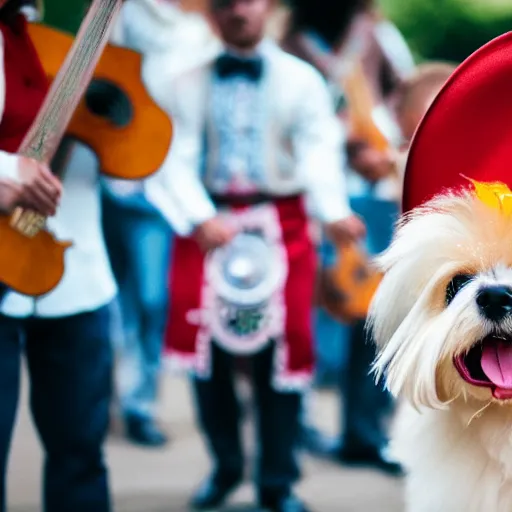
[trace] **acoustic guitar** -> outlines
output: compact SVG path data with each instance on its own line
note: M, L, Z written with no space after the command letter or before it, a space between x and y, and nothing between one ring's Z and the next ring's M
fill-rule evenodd
M49 164L57 150L75 109L88 85L101 54L106 45L110 27L120 9L122 0L94 0L62 67L55 77L49 92L34 122L18 150L19 154ZM0 217L0 239L2 243L0 254L0 280L10 288L27 295L38 296L52 289L60 280L64 271L64 254L71 242L57 240L51 233L45 230L46 218L35 212L18 207L12 215Z
M101 172L111 177L127 179L141 179L157 171L167 155L171 143L172 133L172 123L168 115L160 109L147 92L141 77L142 56L134 51L109 44L105 49L94 71L93 77L82 99L79 103L67 128L66 135L78 140L92 149L98 158ZM53 81L65 59L75 39L69 34L41 24L31 24L29 28L31 36L48 77Z

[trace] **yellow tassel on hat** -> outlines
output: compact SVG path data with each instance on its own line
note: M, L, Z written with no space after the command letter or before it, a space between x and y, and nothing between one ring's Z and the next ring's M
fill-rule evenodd
M491 208L499 209L504 214L508 215L512 214L512 192L506 184L499 182L488 183L480 182L470 179L474 187L475 194L478 198L478 199Z

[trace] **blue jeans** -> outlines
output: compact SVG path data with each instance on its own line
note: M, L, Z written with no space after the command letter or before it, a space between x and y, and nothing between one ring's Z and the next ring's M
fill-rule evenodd
M316 362L315 374L319 382L325 381L331 381L330 377L338 376L345 364L347 356L348 342L348 338L350 334L350 328L331 317L323 308L314 308L314 323ZM333 245L328 240L324 239L318 249L318 259L322 262L322 266L327 267L334 265L336 262L336 251Z
M375 355L375 349L372 341L366 339L363 320L352 327L339 324L323 311L318 311L315 325L318 362L317 373L337 371L342 407L341 431L343 432L345 447L355 450L372 449L379 449L386 443L385 422L391 407L391 397L381 384L376 386L373 375L368 374ZM363 217L367 226L366 249L370 255L374 255L381 252L387 248L391 240L394 224L398 215L398 208L396 204L388 201L381 201L368 197L352 198L351 205L354 211ZM320 248L320 256L325 265L332 265L335 261L335 249L326 241Z
M143 208L133 207L104 194L103 199L103 222L105 238L113 271L119 287L119 303L120 317L117 331L119 363L117 375L122 409L125 415L143 417L149 419L153 417L157 400L163 338L167 313L168 293L167 279L170 253L171 231L167 224L157 211L152 209L148 204Z
M348 346L348 339L350 335L350 327L343 324L333 318L321 308L315 308L314 313L314 322L316 361L316 368L315 372L320 382L325 378L328 380L330 376L337 376L346 365Z
M365 330L364 320L352 326L347 349L348 355L346 369L340 376L341 397L344 405L342 424L345 448L351 450L380 450L386 443L386 422L392 407L392 399L381 383L375 384L374 376L369 371L375 356L375 347ZM366 248L370 255L375 255L385 250L391 242L394 226L399 212L397 203L366 197L351 199L351 205L354 211L364 218L367 227Z
M98 310L68 317L45 319L38 318L16 319L0 315L0 463L2 475L0 482L0 511L6 512L5 475L13 428L18 404L22 355L26 356L30 381L30 406L34 422L45 451L43 507L44 512L111 512L107 472L104 462L102 448L108 429L112 381L112 353L109 335L109 314L107 306Z
M348 357L351 332L351 328L340 324L332 318L323 310L316 310L315 315L315 326L317 361L317 374L327 375L340 371ZM351 206L356 213L363 217L367 226L367 236L365 241L366 249L370 255L375 255L385 250L391 241L394 225L398 215L398 207L395 202L374 199L370 197L360 197L351 199ZM336 252L332 244L324 240L319 249L319 258L326 267L336 263Z
M367 228L366 245L366 249L370 255L377 255L386 249L389 245L391 241L395 224L399 214L399 207L395 202L384 200L375 199L370 197L358 197L351 199L351 206L354 211L364 219Z

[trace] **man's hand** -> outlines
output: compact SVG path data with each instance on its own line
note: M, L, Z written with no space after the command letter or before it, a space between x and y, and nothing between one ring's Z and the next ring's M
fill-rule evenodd
M367 180L371 182L376 182L391 175L396 170L396 159L394 154L390 152L384 152L376 150L367 145L360 145L349 152L349 162L352 168Z
M32 209L45 216L51 216L55 214L59 203L62 192L62 186L60 182L51 172L46 165L39 163L32 159L24 157L19 157L18 180L16 181L4 178L0 180L0 209L10 214L16 207L20 206Z
M26 207L31 208L46 216L51 216L55 214L62 194L62 185L58 178L55 177L47 166L29 158L20 157L19 174L19 178L21 183L22 191L20 205Z
M344 246L357 241L364 237L366 234L366 228L364 223L358 216L353 215L349 217L335 222L333 222L324 226L325 232L327 236L332 242L338 246Z
M203 251L206 252L217 248L229 243L235 234L234 230L223 221L217 217L204 222L204 223L196 228L193 234L195 239Z

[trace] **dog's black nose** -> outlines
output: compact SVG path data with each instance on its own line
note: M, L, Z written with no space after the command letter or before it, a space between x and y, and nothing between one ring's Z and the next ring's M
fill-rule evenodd
M494 286L485 288L479 291L476 300L478 306L482 314L488 319L494 321L499 321L512 312L512 288L501 286Z

